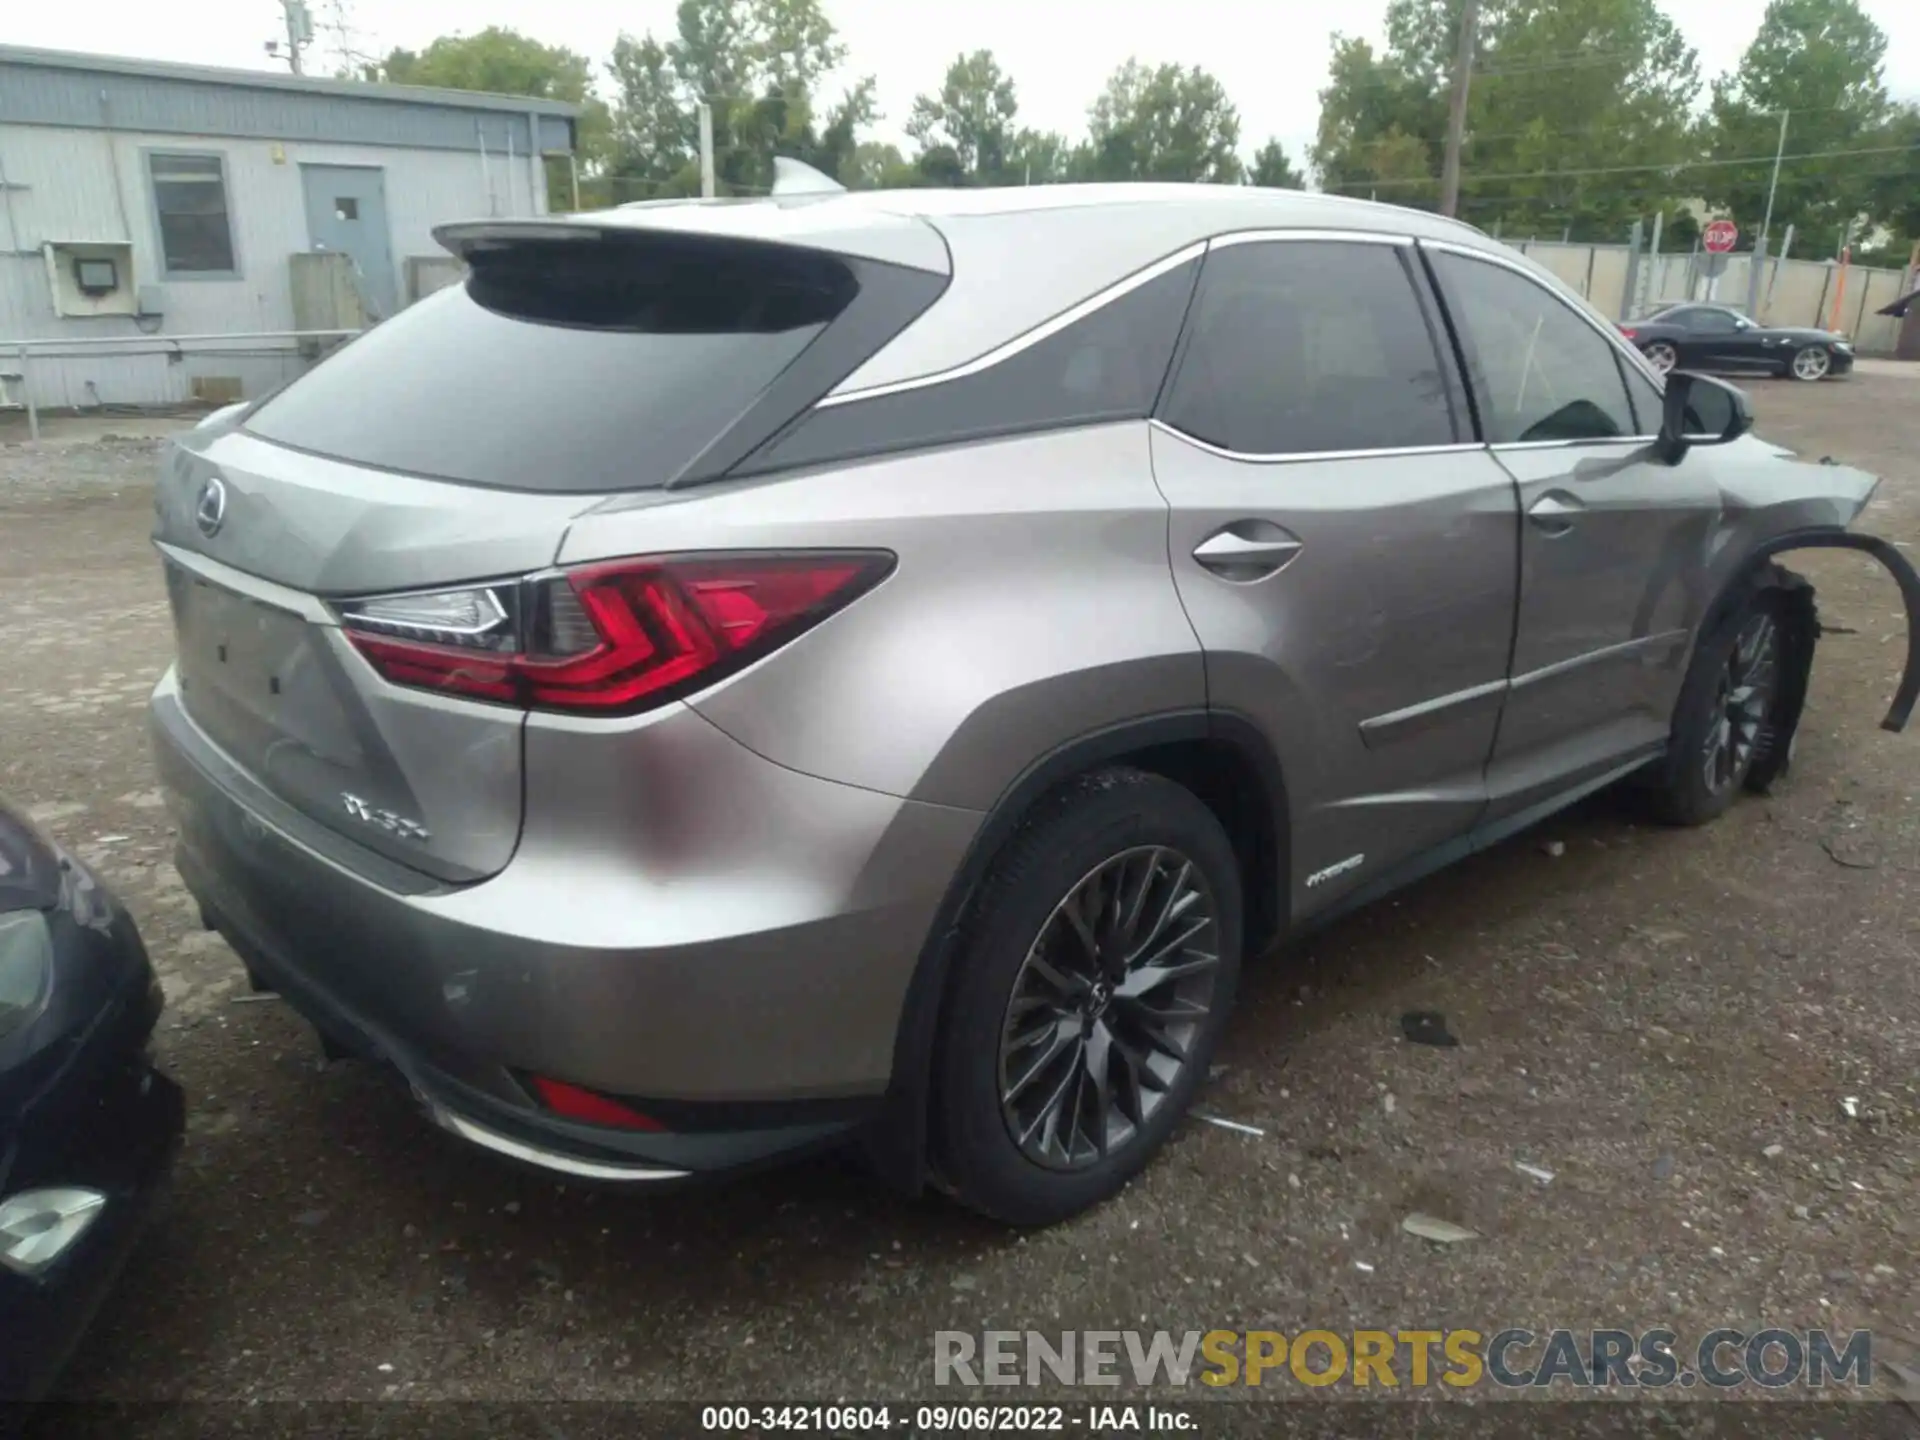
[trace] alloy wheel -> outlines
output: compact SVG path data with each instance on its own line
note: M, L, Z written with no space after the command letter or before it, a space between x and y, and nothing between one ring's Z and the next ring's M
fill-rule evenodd
M1713 717L1702 751L1703 775L1709 792L1717 795L1745 780L1757 753L1777 690L1780 658L1779 628L1773 616L1764 612L1752 615L1742 627L1722 669L1716 689Z
M1216 997L1219 935L1215 899L1198 865L1177 850L1155 846L1130 849L1101 863L1075 885L1042 926L1015 979L1003 1025L999 1056L999 1088L1005 1125L1024 1156L1049 1169L1078 1170L1097 1164L1135 1139L1180 1079Z
M1815 382L1825 377L1831 366L1831 356L1827 351L1818 347L1808 347L1796 354L1792 362L1793 372L1798 379Z
M1665 342L1654 342L1646 347L1643 353L1648 361L1657 372L1664 374L1672 370L1677 363L1677 352L1673 346Z

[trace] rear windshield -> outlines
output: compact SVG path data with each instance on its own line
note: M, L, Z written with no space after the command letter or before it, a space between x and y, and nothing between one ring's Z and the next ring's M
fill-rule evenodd
M652 237L519 244L473 256L467 282L436 293L365 333L258 408L244 428L272 441L360 464L477 485L535 491L600 492L658 487L670 481L727 429L851 302L858 288L846 266L826 256L723 242Z

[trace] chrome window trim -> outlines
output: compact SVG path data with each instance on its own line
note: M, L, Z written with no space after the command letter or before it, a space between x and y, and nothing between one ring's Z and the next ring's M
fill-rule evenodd
M1244 244L1298 241L1329 242L1345 242L1405 246L1414 243L1414 236L1402 233L1360 230L1289 229L1257 229L1231 232L1212 237L1207 243L1209 249L1230 247Z
M1484 442L1474 441L1430 445L1330 451L1312 451L1261 453L1240 452L1212 444L1175 427L1157 417L1149 417L1148 424L1198 449L1221 458L1247 463L1272 464L1370 459L1475 452L1490 449Z
M1573 305L1556 289L1517 257L1505 256L1475 247L1452 242L1421 238L1414 242L1422 248L1461 256L1506 269L1526 279L1580 319L1611 345L1617 353L1627 357L1643 377L1653 383L1657 391L1664 396L1664 380L1635 348L1584 305Z
M1106 287L1038 325L967 362L941 371L883 384L830 393L814 404L816 411L912 391L973 376L1006 361L1130 293L1186 263L1204 257L1210 250L1245 244L1302 241L1338 242L1408 246L1415 242L1411 235L1376 231L1319 229L1255 229L1212 236L1189 244Z
M1533 441L1498 442L1487 447L1496 454L1508 452L1573 448L1593 448L1615 446L1640 448L1653 444L1660 438L1656 434L1610 437L1590 437Z
M970 361L942 371L898 381L828 394L815 404L814 409L821 410L934 386L979 374L1019 354L1139 288L1189 262L1202 258L1210 242L1203 240L1192 243L1152 263Z

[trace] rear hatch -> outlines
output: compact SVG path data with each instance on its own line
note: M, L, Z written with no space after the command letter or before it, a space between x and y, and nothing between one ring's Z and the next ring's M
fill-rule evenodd
M551 567L572 517L617 495L658 496L672 482L717 473L814 402L937 294L944 276L813 249L720 237L549 223L476 227L458 238L471 275L373 329L252 410L187 433L169 449L157 487L155 538L166 566L183 707L234 764L299 814L379 854L447 882L475 881L504 868L516 847L522 816L522 709L512 689L449 685L447 670L409 669L368 641L453 654L465 680L526 646L531 574Z

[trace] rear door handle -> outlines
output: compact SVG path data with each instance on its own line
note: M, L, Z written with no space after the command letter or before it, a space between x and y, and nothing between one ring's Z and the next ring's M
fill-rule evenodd
M1528 508L1527 515L1532 524L1551 535L1563 535L1573 530L1575 522L1586 507L1575 498L1563 492L1550 491L1541 496Z
M1303 547L1303 542L1282 527L1264 520L1246 520L1237 522L1213 534L1196 546L1192 554L1200 565L1225 579L1242 583L1267 577L1285 567Z

